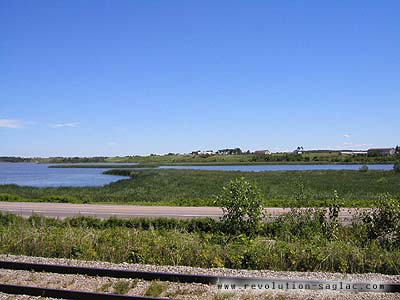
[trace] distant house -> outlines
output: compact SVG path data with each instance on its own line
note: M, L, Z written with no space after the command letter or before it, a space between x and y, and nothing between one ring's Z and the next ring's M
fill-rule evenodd
M303 146L300 146L296 148L292 153L298 155L299 155L303 154L304 150Z
M384 156L394 155L396 153L396 149L394 148L371 148L373 149L368 149L368 152L367 152L369 156L373 156L377 155Z
M228 150L227 149L223 149L221 150L217 150L216 154L217 153L219 155L229 155L230 154Z
M340 154L343 155L353 156L360 155L367 155L368 153L367 151L357 150L344 150L340 151Z
M254 150L254 155L269 155L272 153L268 150L256 150L255 152Z
M192 151L191 154L195 156L206 156L215 155L216 153L212 150L200 150L196 151Z
M243 153L241 149L237 147L238 148L233 148L221 149L217 151L216 150L216 154L221 155L238 155Z
M207 150L206 151L202 151L201 150L200 155L215 155L216 153L212 150Z

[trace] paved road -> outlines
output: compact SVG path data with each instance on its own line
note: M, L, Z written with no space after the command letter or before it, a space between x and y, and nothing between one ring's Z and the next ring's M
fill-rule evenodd
M123 218L146 217L159 217L182 218L187 218L210 217L216 219L222 216L222 209L215 207L183 207L161 206L146 206L124 205L85 204L44 203L22 202L0 202L0 211L12 213L23 216L29 216L33 214L42 215L48 217L57 217L62 218L76 216L93 216L101 218L118 217ZM289 209L279 208L266 208L266 214L273 218L289 211ZM340 218L345 222L350 220L355 211L351 209L346 209L341 212Z

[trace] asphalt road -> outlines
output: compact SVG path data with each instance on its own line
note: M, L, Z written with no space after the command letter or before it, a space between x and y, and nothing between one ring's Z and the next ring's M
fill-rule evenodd
M222 209L215 207L185 207L163 206L146 206L124 205L85 204L46 203L20 202L0 202L0 211L16 214L22 216L29 216L33 214L49 217L57 217L61 218L77 216L94 216L100 218L118 217L123 218L148 217L156 218L157 217L182 218L188 219L189 218L209 217L217 219L222 215ZM265 211L269 218L274 218L291 210L286 208L267 208ZM343 209L340 214L340 217L343 222L348 222L355 213L355 209Z

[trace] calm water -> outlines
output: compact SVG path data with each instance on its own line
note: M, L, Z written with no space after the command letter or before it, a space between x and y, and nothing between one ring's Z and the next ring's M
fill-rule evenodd
M296 171L319 170L358 170L362 166L354 164L348 165L342 165L337 164L333 165L243 165L221 166L162 166L159 168L178 169L208 170L238 171L249 171L253 172L272 171ZM393 170L393 164L380 164L378 165L368 165L369 170Z
M123 179L129 177L108 175L101 174L108 169L100 168L48 168L49 164L21 163L0 163L0 184L15 184L23 186L44 187L73 186L100 186ZM358 170L361 165L235 165L233 166L161 166L160 169L182 169L205 170L240 171L250 171L254 172L269 171L294 171L317 170ZM370 170L391 170L394 165L386 164L380 165L368 165ZM110 164L107 165L127 165L126 163L122 164Z
M15 184L24 186L41 187L75 186L100 186L123 179L128 178L123 176L115 176L101 174L108 169L92 168L48 168L49 164L21 163L0 163L0 184Z

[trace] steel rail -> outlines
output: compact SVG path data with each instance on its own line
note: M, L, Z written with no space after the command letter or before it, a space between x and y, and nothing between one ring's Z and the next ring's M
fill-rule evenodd
M69 290L56 289L27 286L16 285L8 284L0 284L0 291L7 294L35 296L55 298L77 300L166 300L171 298L160 298L141 296L133 296L114 294L110 294Z
M66 274L78 274L92 276L120 278L135 278L148 281L155 280L186 283L192 283L215 284L217 281L218 277L206 275L178 274L174 273L154 272L139 271L118 269L112 269L98 268L74 266L51 264L46 264L10 261L4 260L0 260L0 268L5 269L22 270Z

